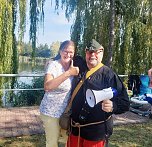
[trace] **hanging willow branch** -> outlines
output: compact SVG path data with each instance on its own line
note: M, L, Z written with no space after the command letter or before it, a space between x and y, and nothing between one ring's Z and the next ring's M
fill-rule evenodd
M66 6L66 10L65 12L68 19L70 14L75 12L76 18L75 23L72 29L72 36L78 44L79 42L78 46L83 48L88 41L93 38L97 39L101 43L102 43L105 48L104 57L108 57L108 65L113 58L112 65L118 73L123 74L143 74L143 73L147 74L147 70L151 67L152 61L152 14L152 0L141 0L143 1L135 0L129 0L125 1L115 0L81 0L78 1L74 0L70 0L66 1L64 0L60 2ZM111 23L109 26L109 19ZM114 34L114 30L116 32L113 38ZM60 1L58 0L58 5Z
M24 37L24 34L26 30L25 31L26 25L26 6L27 0L20 0L18 1L19 3L19 13L20 17L19 30L19 42L23 42L22 41Z
M110 16L109 19L109 43L108 52L107 61L106 65L109 66L111 66L113 54L114 42L114 27L115 13L115 0L110 0L110 9L109 13L110 11L109 16Z
M46 0L30 0L30 39L32 43L32 50L33 48L32 54L32 58L34 58L35 54L36 44L37 34L38 24L40 20L44 20L44 13L43 8L45 1Z
M30 0L30 39L32 42L32 47L33 49L32 56L33 58L35 54L36 44L36 37L37 29L38 17L37 4L37 0Z
M12 34L13 30L13 21L16 21L13 18L12 13L13 9L12 4L12 2L9 2L5 0L0 0L0 73L12 73L11 66L12 68L12 63L13 49L12 51L13 38ZM4 81L5 83L4 78L0 78L0 88L2 88ZM2 97L2 92L0 92L0 97ZM0 106L2 103L1 98L0 100Z
M13 21L12 30L12 38L13 36L12 41L12 49L13 53L12 58L12 73L15 74L18 72L18 56L17 45L15 33L16 24L16 20L17 8L17 0L12 0L12 17Z

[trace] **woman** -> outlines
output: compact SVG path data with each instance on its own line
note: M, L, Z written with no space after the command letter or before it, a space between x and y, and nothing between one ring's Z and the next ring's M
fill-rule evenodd
M73 66L73 59L72 61L75 51L75 49L74 42L70 41L67 40L62 43L59 49L59 53L55 59L55 60L49 63L46 70L44 85L45 94L40 105L40 116L43 122L45 130L46 136L46 147L58 147L58 140L60 132L59 119L59 118L64 111L66 107L69 100L71 91L71 87L73 76L78 75L79 71L79 68Z

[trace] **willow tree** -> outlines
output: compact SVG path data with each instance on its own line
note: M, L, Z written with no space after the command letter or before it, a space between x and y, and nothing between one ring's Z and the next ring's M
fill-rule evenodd
M13 72L11 70L12 62L13 52L12 48L13 44L13 37L14 23L16 20L12 17L15 16L16 11L13 12L13 11L15 8L13 6L13 1L7 2L9 1L1 0L0 1L0 51L0 73L9 73ZM4 79L2 77L0 80L0 85L2 88L2 84ZM0 103L1 105L1 101Z
M62 1L62 4L66 6L66 11L65 11L67 18L70 18L71 14L75 12L75 21L72 27L71 32L71 39L75 41L76 42L78 47L78 51L82 54L87 43L93 38L97 39L98 41L102 43L105 48L105 56L104 60L107 65L110 66L110 61L112 61L114 42L114 30L115 10L115 0L108 0L110 1L105 0L99 1L101 0L80 0L78 1L74 0L70 0L68 1Z
M119 49L115 53L114 67L116 68L119 73L134 74L147 74L147 71L150 67L152 63L152 39L151 35L152 29L152 21L151 17L152 11L152 2L149 0L130 0L126 1L117 1L116 6L117 4L116 14L116 18L115 22L117 27L116 28L116 37L115 42L116 40L116 44L115 48Z
M26 23L26 7L28 3L28 0L0 0L0 73L18 73L18 56L17 41L17 37L18 39L19 37L18 42L21 43L24 35ZM32 43L33 51L33 57L35 52L36 44L36 35L38 22L43 19L44 14L43 11L43 7L45 0L31 0L29 1L30 5L30 39ZM0 80L0 89L2 89L4 81L3 77ZM15 79L12 79L11 86L13 88ZM19 32L19 36L15 33L15 32ZM2 93L0 90L0 95L2 95ZM0 100L0 106L1 104L1 98Z
M152 64L152 33L151 35L152 29L152 0L128 0L124 1L118 0L86 0L78 0L80 1L72 0L67 1L60 1L66 8L65 12L68 19L73 12L75 15L75 22L71 30L72 34L71 37L78 45L78 49L82 51L87 43L90 39L94 38L101 42L105 48L105 57L107 57L108 65L112 58L112 65L115 70L120 74L138 74L147 73L148 68L150 68ZM59 5L59 0L57 0L57 1ZM105 64L106 60L104 59Z
M71 39L75 41L77 45L77 51L82 54L87 43L93 38L97 39L98 41L102 43L105 49L105 55L104 62L107 61L107 64L112 63L113 68L120 74L138 74L145 73L151 67L152 63L152 0L128 0L124 1L120 0L67 0L69 1L61 0L55 0L56 6L55 8L57 9L61 6L62 8L65 7L65 13L68 20L74 12L75 17L75 21L71 29ZM32 56L34 57L36 45L37 31L38 27L38 23L43 20L44 16L43 7L45 3L45 0L0 0L0 66L0 73L17 73L18 59L18 51L16 45L16 38L19 38L18 41L21 42L24 35L25 29L26 11L26 7L29 1L30 7L30 39L32 44L33 50ZM17 23L19 27L19 37L16 36L15 32L17 28ZM3 82L1 78L0 84L1 88ZM19 16L19 19L16 17Z

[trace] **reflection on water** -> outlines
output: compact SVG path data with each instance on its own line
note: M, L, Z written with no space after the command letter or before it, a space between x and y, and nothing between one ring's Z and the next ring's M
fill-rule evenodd
M27 63L29 64L25 63L20 63L19 66L19 71L18 69L19 73L44 73L44 65L40 64L37 63L36 65L32 65L32 63Z
M33 65L30 63L20 63L19 66L18 73L21 74L25 75L28 74L40 74L45 72L44 69L44 65L40 64ZM16 85L23 83L27 85L28 83L28 85L32 85L32 83L33 77L17 77L16 81L18 81L15 83L19 83ZM9 99L8 93L10 93L10 91L8 91L4 90L3 92L2 101L4 106L9 105L9 103L6 104L6 100L8 96ZM10 89L11 78L6 77L4 77L8 79L6 83L5 82L3 86L6 88L4 89ZM13 88L18 89L24 89L24 87L20 87L16 86ZM15 91L16 94L19 91ZM39 87L42 88L44 87Z
M18 83L24 82L23 83L31 85L32 83L32 81L33 77L18 77L17 79Z
M40 74L46 72L44 71L44 67L45 65L40 64L32 65L32 63L27 63L29 64L25 63L20 63L19 67L19 71L18 69L19 73L26 75L24 74L34 74L32 73ZM22 82L26 84L30 84L29 85L33 83L31 83L33 78L34 77L18 77L17 80L18 82Z

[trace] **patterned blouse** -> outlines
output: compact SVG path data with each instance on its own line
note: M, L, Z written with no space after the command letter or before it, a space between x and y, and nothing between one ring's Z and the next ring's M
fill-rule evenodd
M66 107L70 97L71 91L72 81L73 77L70 77L58 86L59 87L55 89L45 93L40 105L40 111L42 114L57 118L59 118L64 111ZM46 74L50 73L49 74L53 75L54 78L58 77L60 75L65 72L64 68L62 66L59 62L58 60L54 60L56 61L52 61L47 67L46 72Z

